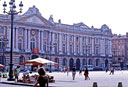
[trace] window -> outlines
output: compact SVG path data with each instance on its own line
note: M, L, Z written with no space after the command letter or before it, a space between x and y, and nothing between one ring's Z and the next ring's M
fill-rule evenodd
M97 37L96 39L96 43L99 43L99 39Z
M76 48L76 52L78 55L79 51L79 46L77 44Z
M89 36L88 41L88 43L91 43L91 38Z
M72 45L70 45L70 54L74 53L72 51Z
M82 51L84 55L85 53L85 47L84 45L82 49L84 50Z
M21 50L22 48L22 40L20 38L18 41L18 49Z
M71 34L70 37L70 41L72 41L73 36Z
M99 53L99 47L96 47L95 51L97 52L94 54L98 55Z
M18 35L21 36L23 35L23 30L22 29L18 29Z
M22 56L19 58L19 64L23 63L25 58Z
M46 51L46 42L43 43L43 49L45 53Z
M65 42L66 38L66 34L63 34L63 39Z
M56 41L57 39L57 33L55 33L54 38Z
M35 49L35 39L33 37L30 42L30 48L32 52L34 47Z
M56 55L57 53L57 43L54 43L54 51Z
M85 37L82 37L82 42L85 42Z
M3 49L4 45L4 43L2 39L0 39L0 49Z
M44 38L47 38L47 32L45 30L43 33Z
M79 40L77 35L76 40L77 43Z
M63 46L63 54L67 53L66 52L66 49L64 48L66 48L64 43Z
M90 56L91 52L91 48L92 47L88 46L88 53Z
M0 34L4 34L4 26L0 26Z

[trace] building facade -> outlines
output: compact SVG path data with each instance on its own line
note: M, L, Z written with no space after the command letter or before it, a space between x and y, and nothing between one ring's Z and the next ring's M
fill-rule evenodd
M125 34L127 35L121 35L123 36L119 35L114 35L112 39L112 48L113 60L113 64L119 65L122 69L127 68L128 68L128 33Z
M76 66L77 70L85 65L92 65L95 67L103 67L107 66L112 63L112 33L108 26L104 24L99 29L92 26L91 28L86 25L83 23L78 23L71 25L66 24L62 24L60 19L58 22L54 22L52 15L50 16L48 20L43 17L39 11L34 5L33 7L29 8L27 12L22 15L16 15L14 20L13 39L13 60L14 66L18 65L22 62L39 57L45 58L56 62L59 63L59 67L67 66L71 69L74 65ZM4 65L8 66L10 62L10 53L9 55L10 49L10 44L11 40L10 36L11 32L10 25L10 16L6 15L0 15L0 39L4 38L8 40L8 42L4 41L5 45L5 46L2 45L3 41L1 40L0 44L1 54L1 61ZM3 52L5 56L3 59ZM4 47L5 51L2 51Z

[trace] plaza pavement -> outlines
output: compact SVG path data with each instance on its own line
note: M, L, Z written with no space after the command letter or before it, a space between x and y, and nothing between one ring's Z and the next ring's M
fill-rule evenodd
M52 87L91 87L93 86L93 82L97 82L98 86L99 87L116 87L118 86L118 82L122 82L123 86L124 87L128 87L128 71L115 71L114 75L109 75L110 72L107 72L107 73L104 71L90 71L89 74L90 80L84 80L84 76L82 71L82 75L79 75L79 72L77 72L75 80L72 80L72 75L71 71L67 77L67 73L61 72L56 72L48 73L48 72L46 73L52 76L54 76L55 82L56 83L49 83L49 86ZM28 85L29 86L25 85L27 86L23 85L12 85L11 87L32 87L32 84ZM3 79L3 82L9 83L8 82L6 79ZM20 78L22 75L22 73L20 73ZM6 87L6 86L5 84L1 84L4 85L5 85L4 87L5 87ZM2 87L3 87L4 86L2 86L0 84L0 87ZM16 84L19 84L17 83L13 82ZM32 73L35 74L37 73ZM10 84L6 84L8 85ZM7 87L8 87L10 86L7 86Z

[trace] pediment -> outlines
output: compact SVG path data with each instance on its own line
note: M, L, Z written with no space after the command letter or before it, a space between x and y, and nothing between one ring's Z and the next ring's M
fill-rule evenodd
M28 23L36 24L47 25L52 25L49 21L42 17L37 15L32 15L30 16L22 17L15 21L21 22Z

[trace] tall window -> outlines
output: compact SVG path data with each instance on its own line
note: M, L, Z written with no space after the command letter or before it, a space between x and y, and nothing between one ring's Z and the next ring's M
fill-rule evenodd
M84 45L82 49L84 49L82 51L84 55L85 53L85 47Z
M35 48L35 39L33 38L31 38L30 44L30 48L33 52L33 48Z
M46 51L46 42L43 43L43 49L45 53Z
M63 34L63 39L65 42L66 38L66 34Z
M20 64L25 61L24 58L25 60L24 56L21 56L19 59L19 64Z
M89 36L88 41L88 43L91 43L91 38Z
M99 47L96 47L95 51L97 52L94 54L98 55L99 53Z
M54 39L57 40L57 33L54 34Z
M3 49L4 43L0 38L0 49Z
M88 46L88 53L90 56L91 52L91 48L92 47Z
M23 35L23 30L22 29L18 29L18 35L21 36Z
M4 34L4 26L0 26L0 34Z
M72 52L73 48L72 50L72 45L70 45L70 54L74 53Z
M77 43L79 40L78 35L76 38Z
M85 37L82 37L82 42L85 42Z
M70 37L70 41L72 41L73 36L71 34Z
M78 55L79 51L79 46L77 44L76 48L76 52Z
M44 38L47 38L47 32L45 30L43 33Z
M96 39L96 43L99 43L99 39L97 37Z
M54 43L54 51L57 55L57 43Z
M21 50L22 48L22 40L20 38L18 41L18 49Z
M63 45L63 54L67 53L66 52L66 47L64 43Z

